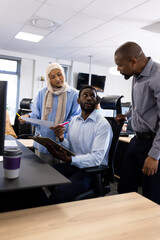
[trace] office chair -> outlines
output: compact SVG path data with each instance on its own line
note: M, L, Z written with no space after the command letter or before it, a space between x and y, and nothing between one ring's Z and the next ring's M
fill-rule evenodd
M20 124L19 119L18 121L18 117L16 114L15 118L14 125L13 127L15 132L18 137L18 138L22 138L25 139L29 137L29 136L33 136L33 128L31 124L29 123ZM26 114L30 113L31 111L31 107L32 99L28 98L23 98L20 103L20 108L17 112L20 116Z
M108 165L107 166L103 165L82 169L88 174L92 174L93 182L92 180L91 188L86 192L79 195L74 198L74 200L79 200L103 196L108 193L110 192L110 183L114 183L114 160L117 147L118 143L119 136L123 125L123 121L122 121L119 126L115 121L114 117L105 117L109 122L112 128L113 133L113 137L109 153ZM121 114L121 98L124 96L110 95L109 96L103 97L100 104L102 109L111 109L116 111L116 114Z

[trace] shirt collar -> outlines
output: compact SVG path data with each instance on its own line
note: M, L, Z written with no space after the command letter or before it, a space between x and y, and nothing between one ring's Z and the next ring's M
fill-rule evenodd
M152 67L154 63L152 59L149 57L148 58L149 60L145 67L139 75L138 77L135 76L137 79L141 77L142 76L147 76L145 77L150 76L150 74Z
M89 116L85 121L88 121L88 119L92 119L91 120L96 122L97 118L98 111L95 109ZM78 119L82 119L83 121L82 115L81 113L78 117Z
M71 88L68 84L67 91L67 92L71 92Z

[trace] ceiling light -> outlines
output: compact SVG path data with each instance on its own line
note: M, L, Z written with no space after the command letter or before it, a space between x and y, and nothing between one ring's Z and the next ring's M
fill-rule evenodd
M32 24L37 27L47 29L54 28L59 25L55 22L51 20L47 19L34 19L33 21L32 19Z
M110 67L109 69L109 73L112 75L120 76L121 75L119 71L117 71L117 67L115 65L114 67Z
M43 36L37 35L23 32L19 32L15 37L17 39L18 39L34 42L38 42L45 37Z

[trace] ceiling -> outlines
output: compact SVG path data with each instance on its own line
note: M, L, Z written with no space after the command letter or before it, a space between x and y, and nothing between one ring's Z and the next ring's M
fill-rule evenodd
M110 67L114 65L114 52L117 47L127 41L134 41L140 44L147 56L152 56L154 60L160 60L160 22L160 0L136 0L132 1L126 0L44 0L0 0L0 7L1 11L0 18L0 29L1 33L0 42L0 49L5 50L14 51L53 58L85 62L89 63L90 59L89 56L92 56L92 63L98 65ZM42 35L44 37L40 42L36 43L20 40L14 38L19 31ZM35 19L52 20L57 23L55 28L44 28L36 27L31 23Z

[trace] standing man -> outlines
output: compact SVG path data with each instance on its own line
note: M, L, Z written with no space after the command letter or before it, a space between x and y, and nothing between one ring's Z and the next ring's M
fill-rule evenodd
M142 49L137 43L131 42L126 42L115 51L115 63L117 64L117 68L127 81L133 75L132 92L132 107L130 112L125 115L119 114L116 118L117 123L122 119L126 119L126 117L130 117L130 113L132 116L132 126L135 136L130 143L124 158L122 169L121 177L118 188L118 193L123 193L137 191L138 187L138 178L140 175L142 182L142 190L144 196L159 204L160 204L160 167L159 163L160 155L160 65L152 60L150 57L146 57Z

